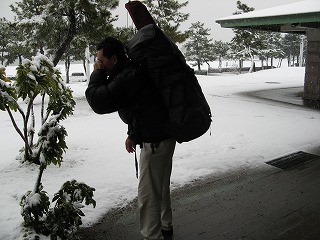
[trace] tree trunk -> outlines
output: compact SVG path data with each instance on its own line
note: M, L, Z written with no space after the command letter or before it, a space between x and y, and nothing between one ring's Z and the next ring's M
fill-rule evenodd
M251 65L249 71L249 73L252 73L255 63L254 62L254 58L251 51L250 47L249 46L248 52L250 56L251 61Z
M40 188L42 176L45 169L45 166L41 164L39 168L39 172L37 180L34 191L35 193L39 193L40 192Z
M70 56L67 56L65 63L66 75L66 83L69 83L70 81L69 75L70 67Z
M200 60L197 60L197 62L198 70L201 71L201 69Z
M35 118L33 105L32 104L31 113L31 123L29 129L29 145L32 146L33 146L34 135L35 133Z
M40 189L42 176L45 169L45 166L41 164L39 168L39 172L38 176L34 190L34 193L40 193ZM34 228L36 232L36 233L40 233L39 225L40 227L39 220L39 215L37 211L37 214L34 214L34 222L35 220Z
M220 55L219 57L219 69L221 69L222 65L222 59Z
M22 55L19 54L18 56L19 60L19 64L22 64Z
M292 66L295 67L295 57L296 56L292 55Z
M251 58L251 65L249 71L249 73L252 73L253 69L254 69L255 65L253 58Z
M54 66L56 66L65 52L68 47L74 38L74 37L76 34L76 18L74 9L70 9L68 14L68 18L70 22L70 24L67 35L64 41L58 49L54 56L53 61Z
M84 59L82 60L85 73L86 74L87 73L86 64L86 60Z
M279 68L280 68L282 64L282 60L283 60L281 57L279 64Z

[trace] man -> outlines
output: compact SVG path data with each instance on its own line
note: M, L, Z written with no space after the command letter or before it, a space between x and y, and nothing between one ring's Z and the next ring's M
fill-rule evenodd
M172 165L172 159L175 147L176 141L164 131L168 117L167 112L161 100L158 92L145 70L141 69L130 60L126 55L124 46L119 40L108 37L97 46L97 60L90 78L90 82L86 92L86 97L89 104L94 111L99 114L103 114L118 111L121 118L128 126L128 136L125 142L125 148L130 153L134 152L137 144L141 145L141 151L139 163L140 177L139 175L138 198L138 205L140 213L140 232L145 240L163 239L163 235L172 235L173 233L171 204L170 199L170 181Z

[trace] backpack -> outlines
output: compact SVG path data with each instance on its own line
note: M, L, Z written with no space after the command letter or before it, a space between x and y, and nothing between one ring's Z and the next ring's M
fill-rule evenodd
M173 137L179 143L190 141L203 135L209 128L211 124L211 111L195 75L193 70L187 64L183 55L178 48L164 33L160 28L155 25L149 13L143 4L139 0L125 4L128 10L135 23L138 22L139 29L127 46L127 51L129 58L147 70L151 78L153 83L157 88L168 113L169 118L165 128L165 132ZM139 11L129 11L133 9L139 9ZM130 4L134 4L134 8L130 6ZM137 17L134 13L139 13Z

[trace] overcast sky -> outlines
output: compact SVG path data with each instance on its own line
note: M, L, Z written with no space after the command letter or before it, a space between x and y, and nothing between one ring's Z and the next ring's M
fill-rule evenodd
M189 4L180 11L187 13L190 13L189 19L181 25L181 30L186 30L192 25L190 24L199 21L205 24L205 28L211 28L211 37L216 40L230 41L233 35L232 29L225 29L221 28L219 24L215 23L215 20L224 17L230 16L236 9L236 0L222 0L218 1L210 0L189 0ZM241 0L241 2L246 4L251 7L253 7L257 10L263 9L286 4L302 1L300 0ZM119 15L119 19L115 25L118 26L125 26L127 23L127 13L124 4L129 0L119 0L119 7L113 13ZM18 1L16 0L0 0L0 17L5 17L10 20L13 20L13 14L10 9L9 5ZM129 24L131 24L131 20L129 16ZM178 0L181 2L185 2L185 0Z

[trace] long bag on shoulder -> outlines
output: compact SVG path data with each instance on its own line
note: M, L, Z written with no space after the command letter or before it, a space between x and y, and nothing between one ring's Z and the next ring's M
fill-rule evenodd
M184 56L178 48L164 33L161 29L156 26L150 14L145 6L140 1L129 2L125 5L138 29L138 31L131 40L128 45L128 54L131 59L146 68L154 84L158 89L169 114L169 119L165 131L180 143L189 141L199 137L205 133L209 128L211 124L211 111L196 77L193 70L186 63Z

